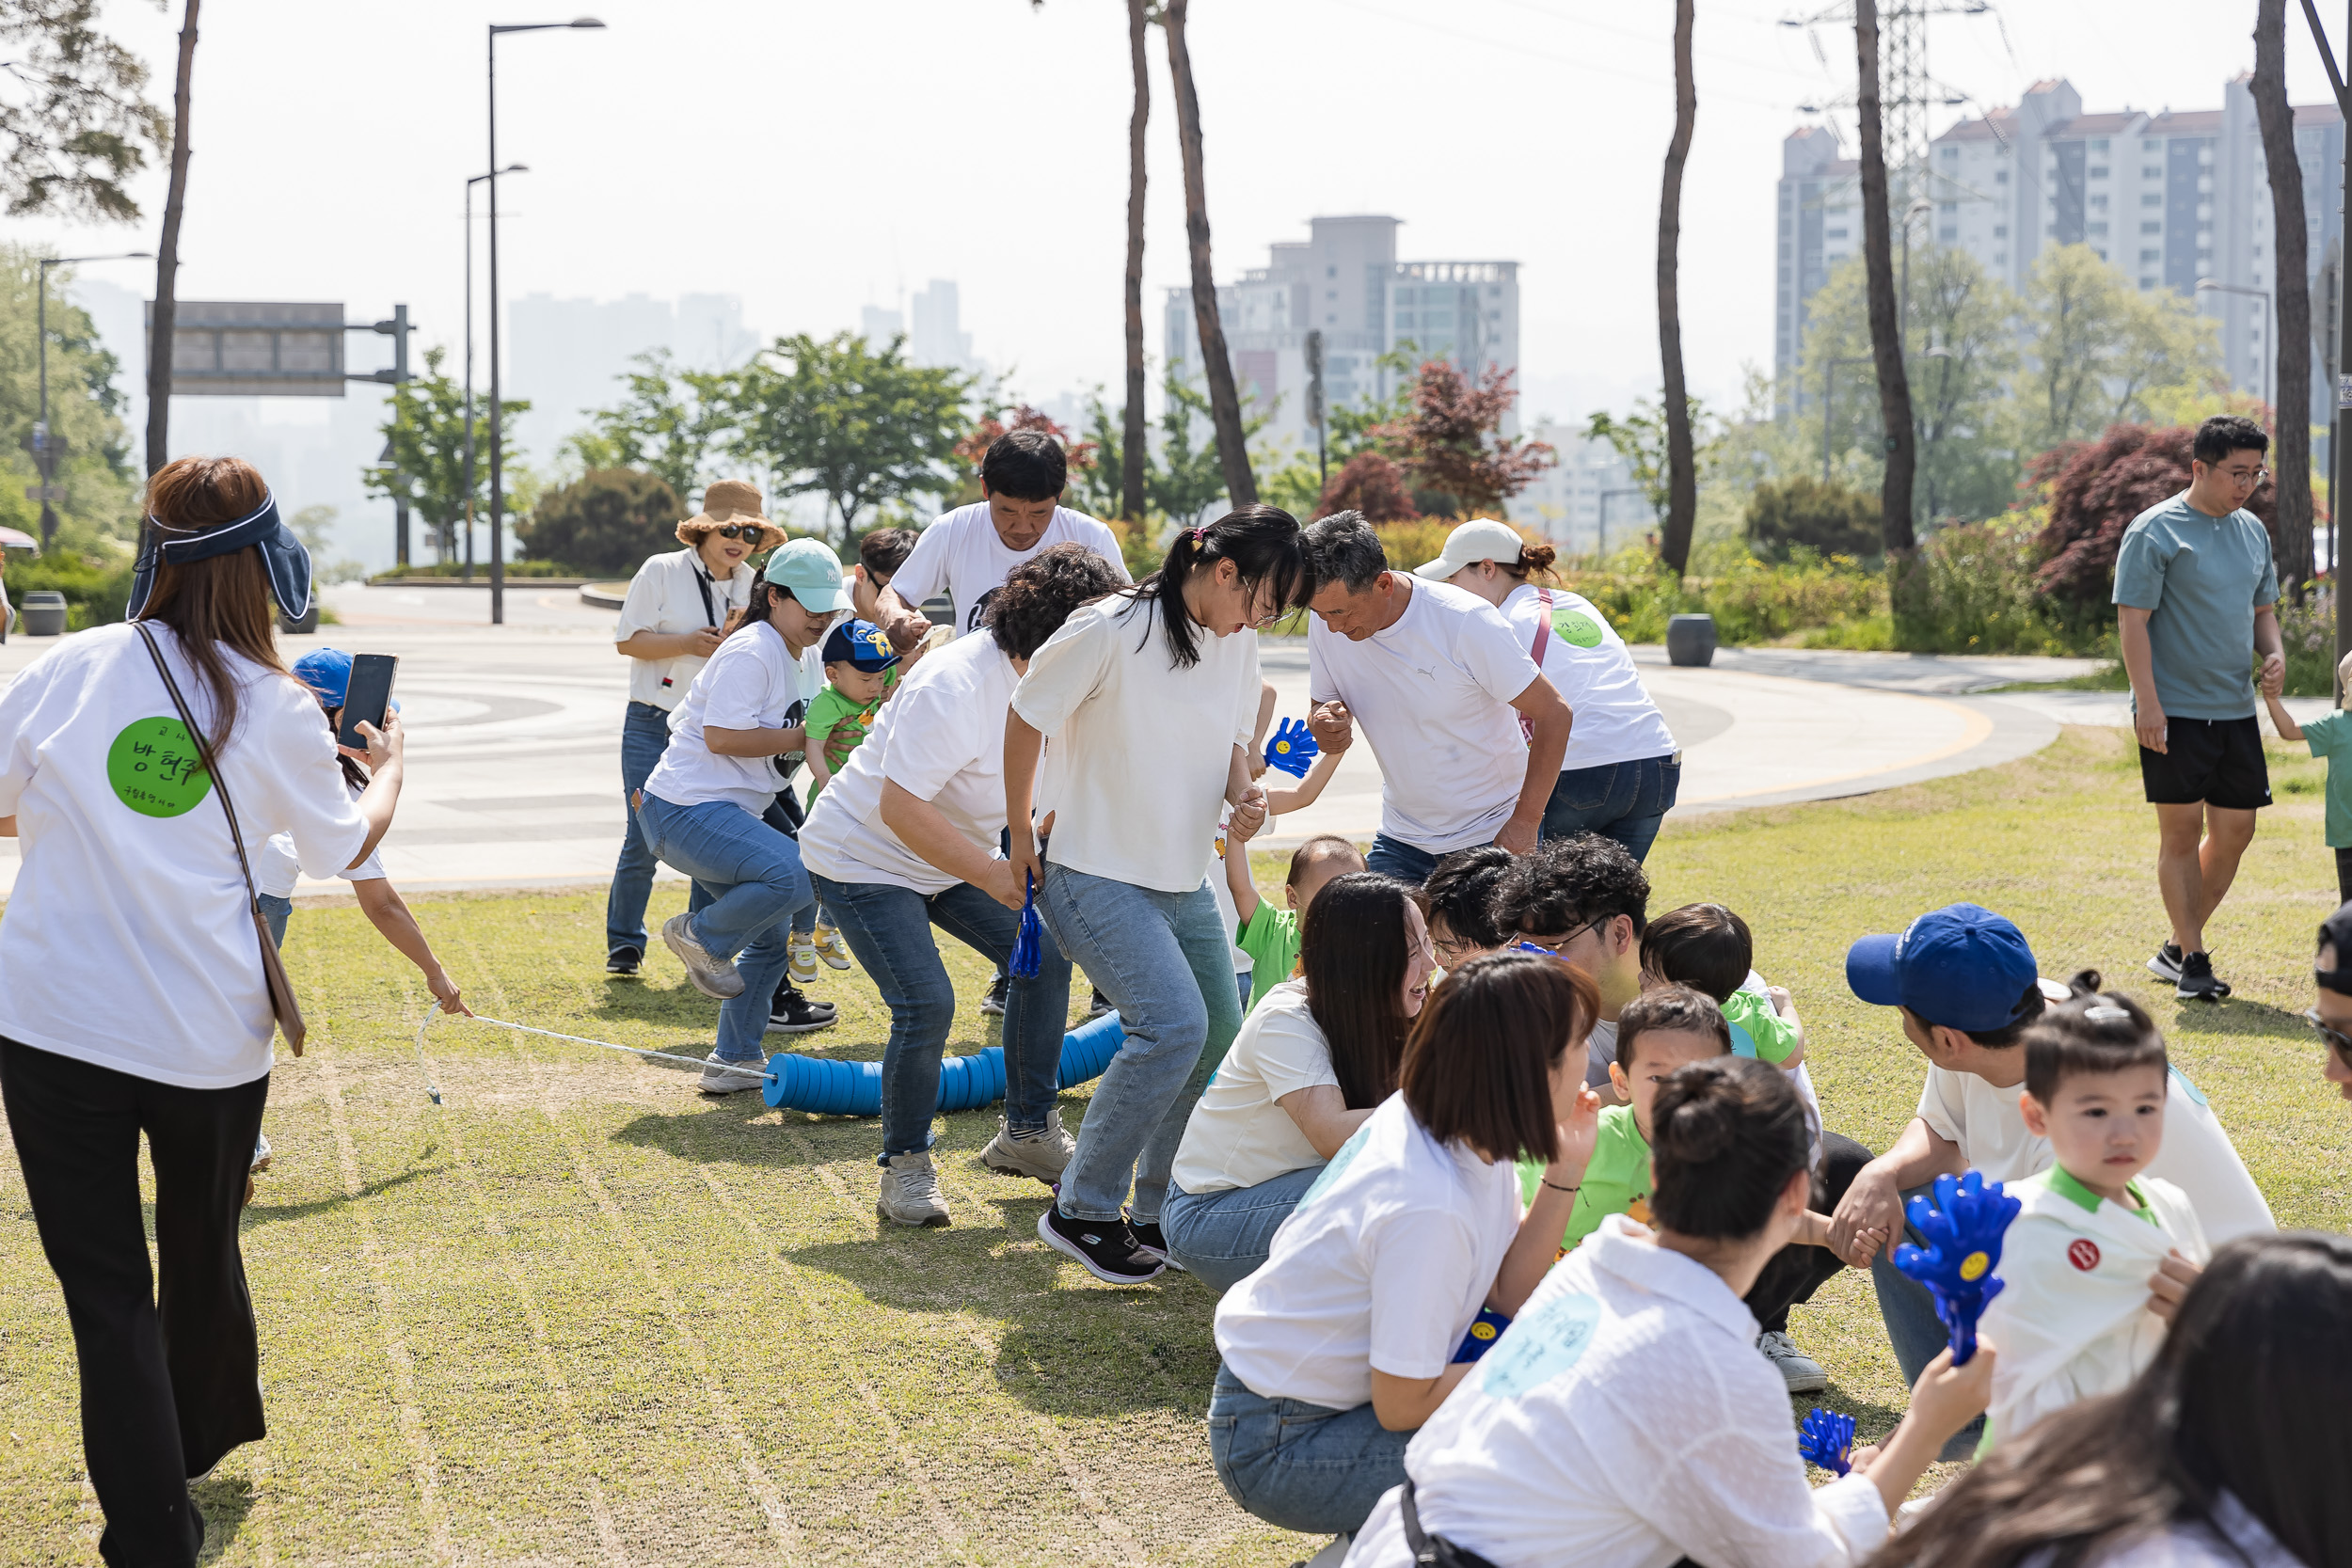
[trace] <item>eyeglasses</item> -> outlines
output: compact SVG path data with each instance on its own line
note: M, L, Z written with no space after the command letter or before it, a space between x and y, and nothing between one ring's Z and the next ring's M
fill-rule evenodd
M2323 1020L2315 1006L2303 1014L2304 1019L2343 1059L2352 1065L2352 1036L2337 1029Z
M1613 917L1606 914L1594 920L1576 927L1563 936L1548 941L1521 933L1518 945L1524 948L1533 948L1559 957L1585 932L1597 933Z
M752 524L729 524L721 526L712 531L720 537L732 540L755 541L764 536L766 530L765 525Z
M2249 474L2241 474L2222 469L2223 477L2230 479L2235 484L2246 486L2258 485L2262 481L2270 476L2270 470L2266 467L2257 467Z

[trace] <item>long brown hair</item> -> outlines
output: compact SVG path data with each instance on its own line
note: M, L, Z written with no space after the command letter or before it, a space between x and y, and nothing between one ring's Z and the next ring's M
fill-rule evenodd
M171 628L211 702L209 745L215 751L226 748L239 718L239 682L223 646L264 669L292 678L279 657L275 640L276 609L259 546L199 561L176 564L157 555L152 591L136 619L159 621ZM259 472L242 458L187 456L170 462L150 478L146 498L147 514L173 531L203 532L246 517L262 507L269 489Z
M1300 958L1310 1012L1325 1037L1345 1105L1350 1109L1373 1108L1393 1092L1410 1021L1401 1009L1400 999L1410 958L1406 944L1405 911L1414 894L1403 881L1375 873L1355 871L1331 879L1311 901L1300 926Z
M1549 1164L1559 1151L1549 1075L1567 1051L1577 1051L1580 1061L1600 1005L1595 984L1581 970L1549 956L1509 952L1474 958L1437 986L1413 1024L1400 1069L1400 1089L1413 1117L1439 1142L1460 1141L1491 1163L1526 1157Z
M2314 1568L2352 1561L2352 1425L2344 1418L2352 1398L2352 1241L2311 1231L2239 1239L2220 1250L2184 1299L2156 1358L2123 1393L2083 1401L2049 1418L1953 1482L1910 1530L1891 1538L1869 1568L2012 1568L2030 1560L2057 1568L2079 1568L2126 1541L2185 1523L2213 1524L2222 1492L2232 1494L2297 1561Z

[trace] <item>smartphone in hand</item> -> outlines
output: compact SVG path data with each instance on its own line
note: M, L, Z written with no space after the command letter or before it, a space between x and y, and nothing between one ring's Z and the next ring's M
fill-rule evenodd
M362 721L381 730L389 702L398 661L396 656L355 654L336 735L338 745L365 752L367 741L357 728Z

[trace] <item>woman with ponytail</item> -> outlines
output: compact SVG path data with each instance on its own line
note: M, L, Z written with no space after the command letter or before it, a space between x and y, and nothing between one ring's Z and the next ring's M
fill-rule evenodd
M1165 1267L1158 1223L1173 1161L1192 1104L1241 1024L1227 930L1204 874L1224 807L1245 838L1264 820L1264 795L1252 782L1249 752L1261 691L1256 630L1305 600L1311 586L1296 521L1278 508L1258 504L1175 535L1160 571L1074 611L1032 657L1005 718L1004 784L1014 884L1035 883L1037 907L1066 956L1082 966L1120 1013L1126 1038L1095 1090L1055 1203L1039 1218L1040 1238L1114 1284L1148 1281ZM1037 798L1040 755L1053 737L1046 800ZM1052 836L1041 847L1031 822L1040 805L1048 811Z
M1660 1085L1652 1108L1653 1230L1615 1213L1551 1272L1465 1385L1416 1438L1405 1459L1406 1481L1383 1499L1348 1560L1361 1568L1402 1568L1420 1560L1526 1568L1646 1568L1678 1559L1755 1568L1837 1568L1862 1562L1886 1540L1891 1516L1947 1438L1986 1407L1996 1350L1983 1338L1969 1364L1955 1370L1947 1348L1918 1379L1907 1414L1882 1446L1854 1453L1851 1474L1815 1490L1808 1483L1783 1377L1754 1351L1757 1322L1740 1299L1796 1230L1810 1202L1807 1120L1788 1075L1756 1058L1718 1057L1681 1067Z

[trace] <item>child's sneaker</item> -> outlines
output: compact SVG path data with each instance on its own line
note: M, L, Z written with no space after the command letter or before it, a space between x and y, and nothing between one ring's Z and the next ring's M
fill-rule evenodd
M791 936L788 945L789 958L788 972L790 979L797 986L812 985L818 980L819 974L816 946L810 934L794 932Z
M1142 1284L1159 1275L1166 1266L1161 1257L1139 1248L1123 1217L1107 1221L1082 1220L1061 1215L1057 1204L1048 1206L1040 1215L1036 1226L1041 1241L1077 1261L1097 1277L1114 1285Z
M813 946L818 957L827 965L837 971L847 971L852 967L851 957L836 927L820 924L815 927Z
M990 987L979 1004L979 1010L983 1015L1003 1016L1006 1011L1009 982L1009 975L1001 968L993 977Z

